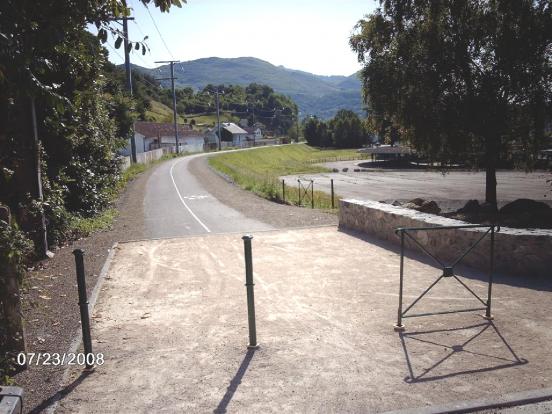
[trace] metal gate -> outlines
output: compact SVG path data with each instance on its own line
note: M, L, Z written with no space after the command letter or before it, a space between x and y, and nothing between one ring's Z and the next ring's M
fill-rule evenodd
M298 189L299 197L298 204L301 206L304 200L308 202L310 197L311 206L314 210L314 189L313 180L298 179Z
M396 234L400 235L401 239L400 274L399 303L398 309L397 322L394 326L395 331L403 331L405 327L402 322L404 318L425 316L485 310L484 318L490 320L494 319L491 313L492 292L494 261L494 253L495 233L500 231L499 225L460 225L458 226L424 227L402 228L395 229ZM415 243L421 250L438 264L442 269L442 274L420 295L403 311L404 264L405 240L406 236ZM474 243L455 260L450 264L446 264L431 253L411 234L420 231L433 231L457 229L474 229L477 228L487 228L480 238ZM432 288L444 278L451 278L455 280L477 299L484 307L464 309L415 314L407 314ZM455 274L454 269L487 235L490 235L490 251L488 280L487 299L485 300L480 297L464 282Z

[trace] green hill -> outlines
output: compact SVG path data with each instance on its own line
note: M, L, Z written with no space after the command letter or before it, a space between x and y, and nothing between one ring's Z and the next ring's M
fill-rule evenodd
M356 74L349 76L321 76L302 71L289 69L252 57L245 57L228 59L212 57L179 63L175 65L176 86L180 88L191 87L197 90L202 88L209 84L219 85L224 84L240 85L244 86L253 83L264 84L270 86L277 92L288 96L298 103L302 116L315 115L325 119L330 118L340 109L350 109L362 115L361 84ZM149 69L134 65L134 69L142 73L158 78L170 76L168 64L154 69ZM170 87L170 81L162 81L163 86Z

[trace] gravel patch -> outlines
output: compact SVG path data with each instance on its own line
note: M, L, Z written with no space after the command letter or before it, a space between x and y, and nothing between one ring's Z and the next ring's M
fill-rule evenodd
M319 210L281 204L269 201L243 189L234 184L229 185L229 181L225 180L221 175L213 170L208 164L208 157L198 157L190 162L189 167L191 173L199 180L206 190L221 202L237 210L248 217L262 221L276 228L284 228L303 227L323 225L337 225L338 221L337 215Z

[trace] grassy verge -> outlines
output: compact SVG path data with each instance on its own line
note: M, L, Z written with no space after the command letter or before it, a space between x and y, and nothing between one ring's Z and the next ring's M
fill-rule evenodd
M326 172L330 170L315 163L331 159L357 159L361 157L355 150L325 150L314 148L304 144L261 148L255 150L222 154L210 158L209 162L211 166L226 175L243 188L269 200L297 205L299 204L299 192L297 187L285 186L285 202L283 198L282 184L278 177L288 175ZM324 209L331 209L331 199L329 194L319 191L314 191L314 207ZM302 202L310 206L310 197Z

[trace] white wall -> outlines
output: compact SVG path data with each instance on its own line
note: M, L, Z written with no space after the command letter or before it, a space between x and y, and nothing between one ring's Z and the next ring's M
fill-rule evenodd
M145 146L144 136L138 133L135 133L135 137L136 151L138 153L142 153L148 150ZM121 150L120 154L124 156L130 156L131 154L131 142L130 137L127 141L127 143L126 147Z
M188 141L184 144L180 146L180 150L183 152L191 152L189 153L203 152L204 150L204 142L202 139L201 142L197 141Z
M156 150L139 153L135 154L137 155L137 163L141 163L144 164L152 162L159 159L163 156L164 152L163 149L156 149Z

